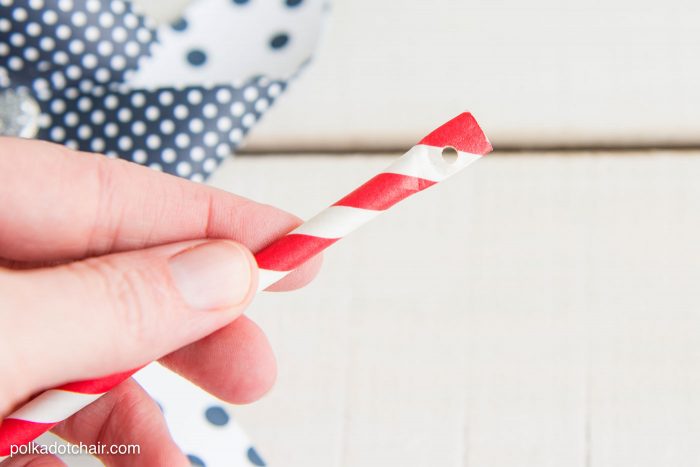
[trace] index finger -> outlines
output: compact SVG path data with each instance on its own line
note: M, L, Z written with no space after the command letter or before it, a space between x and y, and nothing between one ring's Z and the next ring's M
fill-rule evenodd
M261 204L220 190L165 174L131 163L94 154L77 152L51 143L11 138L0 138L0 257L16 261L65 261L186 240L209 238L232 239L245 245L252 251L259 250L302 223L297 217L268 205ZM287 287L294 287L310 280L320 265L318 261L307 265L286 283Z

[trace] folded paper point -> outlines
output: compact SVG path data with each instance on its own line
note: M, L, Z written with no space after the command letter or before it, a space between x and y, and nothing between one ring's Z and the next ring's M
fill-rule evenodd
M418 144L440 147L452 147L458 151L481 155L485 155L491 152L493 148L482 130L471 113L466 112L459 115L436 129L422 139Z

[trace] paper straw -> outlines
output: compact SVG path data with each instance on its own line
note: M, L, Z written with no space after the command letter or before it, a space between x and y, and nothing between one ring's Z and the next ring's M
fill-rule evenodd
M490 143L471 114L463 113L433 131L386 169L346 196L305 223L258 252L255 256L260 268L259 291L263 290L276 282L337 241L397 203L450 177L492 150ZM10 446L26 444L91 403L135 373L137 369L107 377L73 383L45 391L5 418L0 426L0 459L10 454ZM457 153L455 161L447 161L442 155L446 148L453 148Z

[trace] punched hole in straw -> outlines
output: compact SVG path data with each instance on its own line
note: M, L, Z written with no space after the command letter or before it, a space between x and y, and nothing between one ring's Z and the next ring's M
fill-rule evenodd
M444 162L448 164L452 164L456 162L459 156L458 152L453 146L448 146L442 149L441 155Z

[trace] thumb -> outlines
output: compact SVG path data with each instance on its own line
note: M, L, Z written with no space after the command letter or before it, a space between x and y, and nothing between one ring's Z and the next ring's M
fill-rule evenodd
M235 319L250 301L256 290L257 270L254 258L245 247L230 241L192 241L89 259L55 267L28 271L0 270L0 372L0 400L19 400L36 390L70 381L92 378L130 369L156 359L217 330Z

